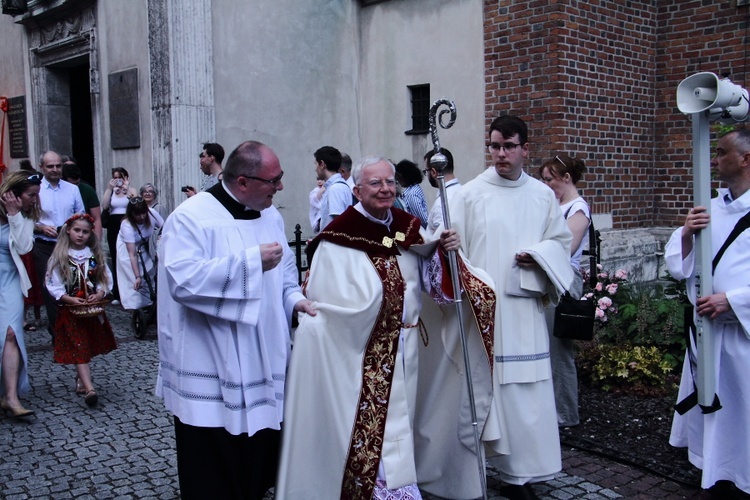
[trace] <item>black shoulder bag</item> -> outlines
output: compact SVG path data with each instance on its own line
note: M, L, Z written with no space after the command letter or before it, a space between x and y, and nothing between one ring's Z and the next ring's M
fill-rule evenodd
M588 341L593 340L596 304L593 298L583 299L575 299L566 290L555 310L555 317L553 333L555 337L574 340L583 340ZM593 287L596 283L596 256L592 247L595 243L595 232L592 219L590 220L589 231L589 253L592 264L591 277ZM563 217L567 219L570 207Z

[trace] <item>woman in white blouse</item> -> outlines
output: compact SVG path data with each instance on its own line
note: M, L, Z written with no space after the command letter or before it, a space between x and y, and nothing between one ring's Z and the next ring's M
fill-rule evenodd
M120 299L124 309L131 310L142 308L152 304L150 293L153 289L156 270L152 256L149 250L149 243L153 232L163 225L164 221L160 214L148 205L144 198L136 197L130 199L126 211L126 216L122 222L117 241L117 279L119 283ZM147 281L150 280L151 290Z
M589 206L579 193L576 184L581 178L586 169L584 161L563 155L558 155L544 162L539 170L541 178L553 191L560 204L560 209L573 236L571 247L571 264L576 278L569 291L571 296L577 299L581 297L583 284L580 269L580 262L583 250L588 246L588 229L591 218ZM552 333L554 329L554 306L546 310L546 316L550 341L550 358L558 421L560 427L574 426L579 424L578 400L578 384L573 340L554 337Z
M101 199L101 210L107 215L102 217L106 222L104 224L107 230L107 239L109 255L112 262L111 268L114 276L114 285L112 290L113 300L113 304L117 306L119 299L119 292L117 280L117 272L115 263L117 260L116 247L117 237L119 233L120 225L124 217L129 199L133 197L137 196L137 191L129 185L129 175L126 169L119 167L112 168L112 177Z

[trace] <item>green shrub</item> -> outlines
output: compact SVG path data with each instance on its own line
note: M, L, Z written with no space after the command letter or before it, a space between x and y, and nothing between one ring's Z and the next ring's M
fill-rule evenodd
M592 342L581 351L584 355L579 361L579 375L582 380L607 391L617 389L640 388L644 386L661 389L667 389L668 375L674 370L674 365L665 359L662 350L656 346L608 345L599 344Z
M597 322L595 341L579 344L577 357L580 380L605 390L630 390L641 391L645 388L660 388L664 390L671 390L676 373L681 369L685 351L684 327L686 296L684 283L670 278L664 278L665 284L646 284L622 283L613 299L615 312L609 314L606 322Z
M665 358L674 367L680 366L684 357L686 342L684 334L685 305L679 296L669 295L662 284L650 285L627 283L618 294L618 314L611 316L610 321L598 327L597 338L602 344L644 346L655 346L661 348Z

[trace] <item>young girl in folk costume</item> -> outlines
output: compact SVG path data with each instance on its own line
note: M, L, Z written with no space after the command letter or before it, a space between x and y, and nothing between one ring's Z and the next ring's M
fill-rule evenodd
M117 348L112 329L103 309L93 317L76 315L70 306L90 306L93 310L109 291L113 278L108 268L98 240L93 232L94 220L87 214L76 214L66 221L60 231L57 244L49 261L46 282L47 289L60 305L55 326L54 360L58 363L76 365L76 393L84 396L85 403L89 406L94 406L99 398L93 386L89 363L94 356L107 353Z

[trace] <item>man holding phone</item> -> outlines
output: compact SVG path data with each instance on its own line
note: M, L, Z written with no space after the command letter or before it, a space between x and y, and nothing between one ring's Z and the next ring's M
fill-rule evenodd
M207 176L202 185L200 191L205 191L218 183L222 178L223 169L221 164L224 158L225 154L223 147L217 143L203 143L203 151L199 154L200 168L203 174ZM187 185L181 188L181 191L186 194L188 198L194 196L197 192L194 187Z

